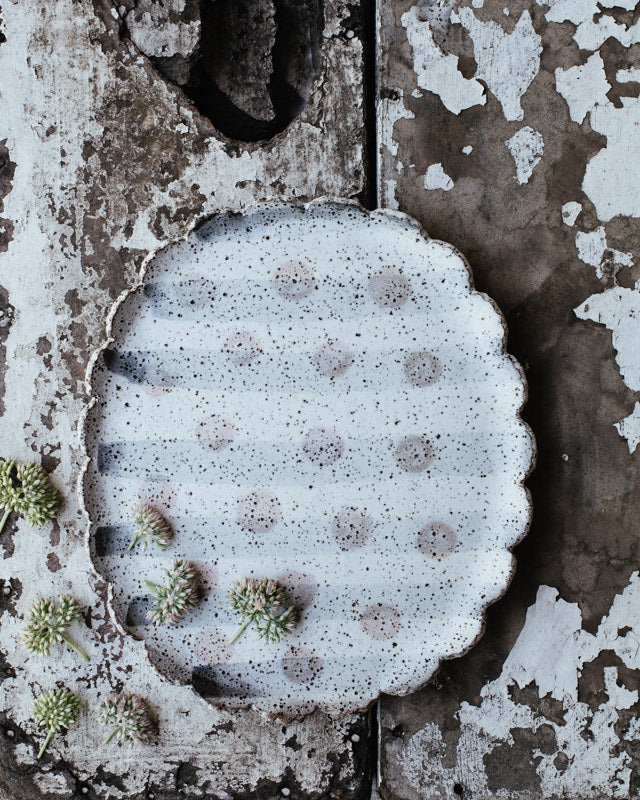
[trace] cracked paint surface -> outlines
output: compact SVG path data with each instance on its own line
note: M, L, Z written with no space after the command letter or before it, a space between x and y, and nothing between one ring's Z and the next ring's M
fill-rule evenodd
M284 132L267 143L244 146L218 135L210 122L199 115L177 87L167 82L128 38L120 38L121 19L111 2L22 0L3 4L0 62L12 88L4 94L0 141L0 189L4 230L0 295L0 383L2 456L41 462L66 500L56 522L35 531L11 517L0 539L0 651L0 796L18 800L68 798L270 797L286 788L292 796L357 796L368 790L368 718L359 714L336 721L319 714L299 723L271 725L250 712L229 714L213 710L186 687L173 687L149 670L140 642L120 634L106 610L107 586L92 570L82 541L87 521L78 504L75 485L83 462L75 425L86 403L84 376L90 356L105 338L105 319L114 299L135 281L147 252L184 232L198 216L226 207L239 208L269 196L310 197L320 194L353 195L362 190L361 42L358 35L337 35L351 14L348 4L326 1L321 70L306 107ZM86 610L76 636L92 657L88 665L79 664L65 650L45 661L29 654L16 644L22 616L36 596L70 591ZM159 718L162 737L148 748L101 747L102 733L91 714L102 696L120 686L149 698ZM84 703L79 725L50 744L49 753L37 767L34 757L42 736L28 716L33 694L63 681ZM168 497L158 486L149 488L152 497Z
M381 91L402 98L392 125L379 126L392 135L380 142L382 199L419 218L431 235L453 242L470 258L476 282L496 299L508 318L511 345L526 366L531 396L525 413L539 441L538 467L531 480L535 515L529 538L516 552L520 564L507 598L490 610L485 638L465 658L444 666L430 688L404 700L386 699L382 705L382 794L387 798L587 798L639 796L640 784L639 700L640 664L636 663L638 598L636 507L640 499L637 464L640 429L639 232L637 222L637 132L640 128L637 74L640 10L633 1L523 0L508 4L491 0L454 2L447 26L432 4L382 3ZM462 79L483 84L486 103L451 109L449 85L425 87L419 56L427 34L409 36L407 21L415 18L418 10L443 56L457 59L455 86ZM438 163L454 184L448 192L434 191L425 176ZM533 139L517 141L522 130L540 134L540 159ZM508 37L527 36L521 48L509 48Z
M447 765L445 741L439 727L431 723L401 742L389 743L386 758L397 759L398 768L412 787L430 797L455 798L452 786L461 782L474 797L507 796L496 787L488 768L497 752L506 745L514 747L528 730L532 746L529 761L518 769L528 771L531 783L544 797L605 795L620 798L629 797L633 746L640 738L640 715L632 710L639 702L638 681L628 673L640 669L640 635L637 611L640 606L640 581L637 571L593 634L583 629L579 605L559 599L557 588L541 585L534 603L527 611L524 625L497 678L481 687L479 703L462 702L458 715L460 730L456 747L457 765ZM602 686L595 701L584 695L585 676L592 667L597 669ZM538 694L547 700L547 707L537 707L527 699ZM425 752L431 754L426 771L422 769ZM392 713L385 722L392 727L395 721ZM620 748L621 739L628 745Z

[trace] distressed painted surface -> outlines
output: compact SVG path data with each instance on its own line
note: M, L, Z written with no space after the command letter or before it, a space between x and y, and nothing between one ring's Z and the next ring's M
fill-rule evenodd
M255 708L269 715L301 716L317 707L333 713L353 712L373 702L381 692L403 695L427 683L442 659L465 651L480 636L485 607L503 593L512 575L512 549L528 530L531 502L522 484L533 461L533 440L518 414L526 393L522 370L504 350L504 322L489 299L472 290L468 265L450 245L426 239L415 222L394 212L366 212L357 205L330 200L298 205L268 203L239 216L219 215L160 252L150 263L142 287L124 299L110 324L113 340L97 360L90 382L96 402L87 418L85 441L90 461L84 479L84 497L93 526L90 544L96 569L110 581L114 608L123 627L146 641L152 663L170 679L191 683L215 705ZM250 628L234 645L228 642L240 622L226 600L235 579L278 578L298 606L299 622L281 642L266 644ZM175 557L193 562L207 588L199 606L173 627L154 627L143 617L150 600L142 580L158 581ZM165 551L129 549L132 509L151 485L172 494L167 513L176 534Z
M509 322L510 346L526 366L531 396L525 413L539 441L538 467L531 480L535 516L529 539L516 551L520 566L506 598L490 610L486 636L468 656L444 666L431 687L411 697L382 704L382 793L387 798L581 798L637 796L640 788L640 744L637 737L639 666L636 662L638 540L637 536L640 361L638 315L640 246L636 148L640 119L637 78L639 13L635 2L576 0L454 3L448 24L428 0L415 6L410 1L381 4L381 96L386 99L380 124L382 201L417 216L431 234L456 244L473 263L476 284L497 299ZM458 73L426 86L422 54L434 41ZM483 85L481 102L451 104L451 92L462 80ZM446 193L427 178L436 163L453 182ZM507 46L511 37L524 37L521 50Z
M353 195L362 189L361 46L348 3L325 2L326 23L322 40L321 70L308 104L284 133L265 144L240 145L219 136L123 33L121 15L134 7L130 1L117 9L109 1L3 2L0 65L12 84L2 88L0 187L2 217L0 299L0 383L2 456L41 461L66 499L56 523L34 531L12 517L1 538L0 650L5 654L0 665L0 795L17 800L45 797L134 798L274 796L283 788L294 797L332 793L356 797L367 785L367 718L354 716L336 722L318 714L304 723L271 725L248 713L222 713L211 708L187 687L171 687L150 670L141 643L119 633L106 610L106 584L91 571L82 540L87 522L76 501L76 481L83 462L75 427L86 402L83 380L89 356L104 340L106 315L114 299L135 281L144 255L168 239L180 236L198 216L230 205L236 208L269 196ZM86 667L74 660L69 650L43 662L16 644L22 616L36 595L70 591L87 609L76 634L93 659ZM160 717L161 741L147 749L101 748L102 733L90 712L104 693L121 685L150 699ZM54 739L40 768L33 761L41 735L28 717L32 694L62 681L79 694L85 706L78 728Z

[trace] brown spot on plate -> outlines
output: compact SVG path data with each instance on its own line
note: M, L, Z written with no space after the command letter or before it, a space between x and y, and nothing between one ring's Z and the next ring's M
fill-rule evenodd
M429 440L426 436L412 435L404 438L397 446L394 453L397 463L404 471L412 473L418 473L427 469L434 456L434 452Z
M436 382L442 373L442 367L436 356L425 350L423 350L412 354L407 357L404 368L405 374L408 379L414 386L423 387L430 385Z
M348 550L363 546L368 540L373 527L373 520L366 512L355 507L345 507L336 514L333 523L333 530L336 540L343 550Z
M202 444L208 445L211 449L218 451L225 449L234 440L236 432L236 428L229 420L218 414L214 414L197 424L196 437Z
M276 497L260 491L254 491L239 501L238 506L238 521L241 527L254 533L264 533L275 525L281 519L281 509L279 501Z
M289 654L285 655L281 660L282 669L285 675L290 681L300 684L312 684L324 669L323 663L322 659L311 650L303 647L292 647Z
M246 331L238 331L230 336L225 342L223 347L232 362L239 366L244 366L252 362L263 352L256 338L250 333Z
M360 623L364 632L373 638L379 640L385 640L392 639L399 631L401 627L401 613L395 608L386 604L379 603L369 606L360 618Z
M344 451L344 443L342 438L334 429L318 428L313 428L308 431L305 437L303 449L310 460L322 467L336 462L342 455Z
M371 275L368 281L368 289L371 296L376 303L385 308L395 309L400 307L405 304L411 295L411 287L409 281L401 272L394 268L386 267Z
M417 542L418 548L423 555L434 558L439 558L452 552L458 544L458 539L452 527L443 522L430 522L419 531L417 538Z
M314 354L313 359L315 366L321 374L331 378L344 374L349 367L353 364L354 359L353 355L347 347L339 341L330 339Z
M274 280L277 290L280 294L288 299L298 299L306 297L312 292L315 287L315 278L311 270L299 261L289 261L279 266L276 270Z

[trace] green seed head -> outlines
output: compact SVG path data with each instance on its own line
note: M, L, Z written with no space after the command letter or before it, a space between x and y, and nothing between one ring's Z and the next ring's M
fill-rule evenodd
M80 700L76 695L66 689L52 689L42 694L32 703L31 717L38 725L43 726L49 731L56 733L63 729L67 729L78 721L80 708Z
M148 582L147 585L156 598L151 609L146 612L146 616L157 626L162 624L171 625L183 618L198 603L198 575L194 568L183 560L176 560L171 568L165 571L168 577L167 585L159 586Z
M35 526L43 525L53 519L60 503L60 498L56 489L52 486L48 475L40 466L34 463L24 465L8 459L0 463L0 507L14 511L26 518L30 525Z
M155 731L155 725L152 719L148 705L144 699L136 695L121 692L112 694L101 703L98 712L98 717L101 722L112 729L112 733L121 741L147 743Z
M266 578L262 580L245 578L240 581L236 581L229 597L231 608L240 614L244 622L248 620L253 623L260 637L271 643L279 641L282 637L291 631L297 622L297 612L294 606L286 606L286 597L284 588L274 580Z
M147 546L152 542L162 549L165 549L172 537L172 531L169 525L158 511L147 505L142 505L133 509L133 515L135 527L131 547L140 539L142 547L146 550Z
M62 595L57 604L55 600L48 598L41 598L34 602L28 613L27 623L21 634L24 645L28 651L47 657L50 653L51 647L63 641L63 637L70 624L80 618L80 609L77 603L68 595Z

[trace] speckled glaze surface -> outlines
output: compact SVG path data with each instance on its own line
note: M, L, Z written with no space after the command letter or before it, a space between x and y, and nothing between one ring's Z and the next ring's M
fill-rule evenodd
M112 611L125 630L145 640L152 663L169 679L189 683L209 701L230 707L251 706L269 715L300 716L318 707L336 714L363 708L381 693L400 694L415 690L432 676L441 660L463 653L481 634L485 608L505 591L514 567L511 549L529 528L530 502L523 482L534 461L534 439L518 414L527 393L522 371L504 349L505 323L491 300L473 289L466 260L451 245L428 239L412 219L390 211L367 212L352 203L325 199L306 205L270 203L240 214L220 214L154 255L138 288L120 299L110 321L109 342L98 354L89 377L93 401L82 431L89 462L83 480L84 500L92 523L88 542L95 567L112 585ZM226 599L236 577L278 578L301 613L296 629L277 644L266 644L250 629L231 646L227 641L240 622ZM203 600L176 626L155 628L143 617L152 600L142 581L158 581L174 558L186 558L200 571ZM142 501L155 507L169 520L176 534L167 549L127 550L133 528L131 509Z

